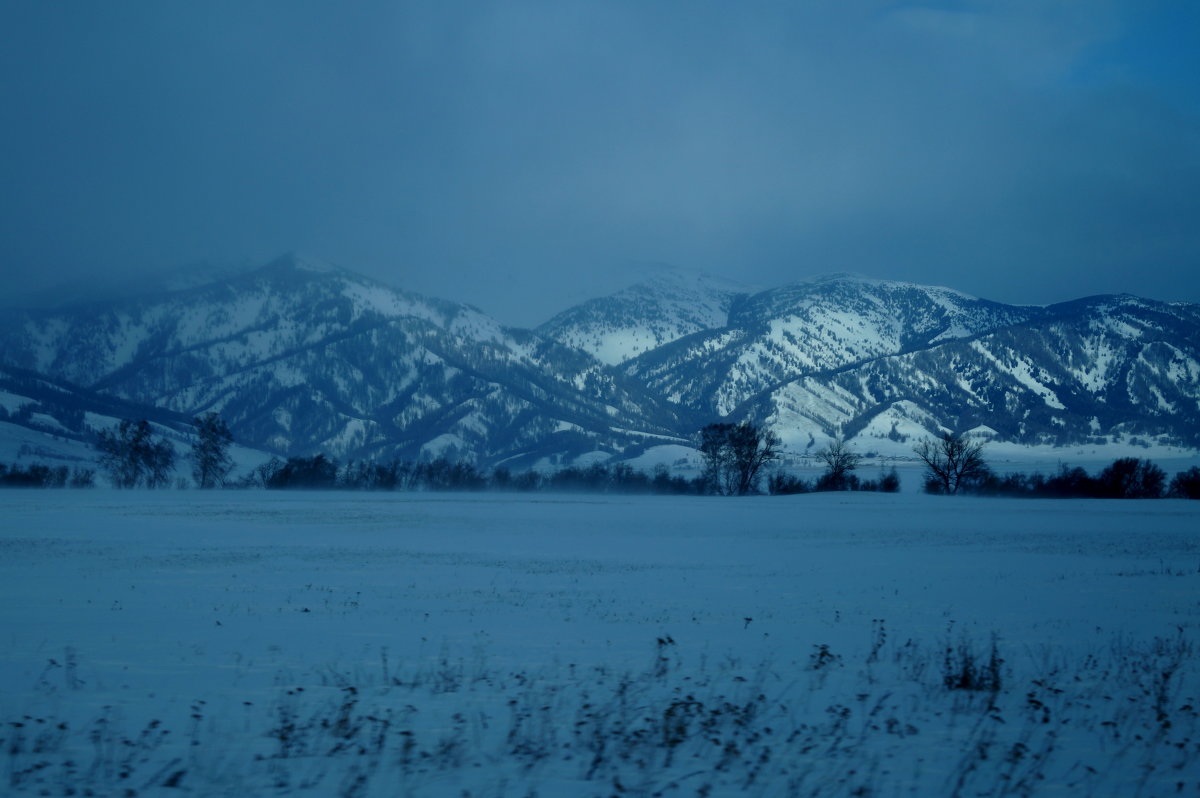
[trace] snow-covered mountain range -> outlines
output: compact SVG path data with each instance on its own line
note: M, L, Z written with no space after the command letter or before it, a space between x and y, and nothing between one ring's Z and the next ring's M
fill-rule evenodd
M407 293L346 271L286 257L258 270L189 288L50 310L4 311L0 320L0 436L43 434L82 443L115 417L141 416L182 431L194 414L216 409L244 445L283 455L323 452L339 458L452 458L484 465L568 462L583 455L631 458L658 444L687 445L705 422L748 419L770 425L797 454L841 433L867 448L910 447L914 438L943 430L974 431L1019 445L1110 445L1134 440L1200 450L1200 306L1119 296L1096 297L1045 307L1003 305L942 288L837 275L758 292L698 274L668 270L623 291L570 308L532 331L507 328L473 307Z
M598 448L621 449L646 436L672 439L681 422L679 411L582 352L527 331L508 329L472 307L410 294L343 271L286 257L256 272L201 287L121 302L9 315L0 331L0 362L67 381L92 391L187 415L215 409L226 418L239 441L282 454L326 452L339 457L444 457L492 462L553 452L571 455Z

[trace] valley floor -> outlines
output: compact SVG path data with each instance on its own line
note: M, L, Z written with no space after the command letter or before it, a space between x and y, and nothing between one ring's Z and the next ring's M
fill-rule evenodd
M603 496L91 491L0 492L0 794L139 795L180 788L197 795L496 796L1195 795L1200 787L1200 502L1002 500L899 494L822 494L741 499Z

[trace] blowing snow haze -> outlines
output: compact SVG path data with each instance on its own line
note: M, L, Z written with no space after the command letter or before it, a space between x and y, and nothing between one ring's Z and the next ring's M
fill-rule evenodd
M628 284L654 261L695 268L747 284L778 285L837 270L949 286L1000 301L1045 303L1089 294L1125 292L1167 300L1200 301L1200 83L1200 9L1192 4L1147 2L783 3L360 3L338 6L312 2L168 4L131 0L117 4L7 3L0 11L0 180L0 274L7 300L86 278L130 282L189 263L260 264L285 251L303 251L408 290L467 301L510 324L535 326L563 308Z

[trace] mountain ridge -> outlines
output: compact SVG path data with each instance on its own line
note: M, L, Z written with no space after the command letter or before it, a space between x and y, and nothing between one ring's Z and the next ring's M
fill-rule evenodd
M494 459L506 453L493 451L483 438L508 436L513 450L542 451L522 438L554 438L560 423L593 430L603 445L616 446L630 435L605 430L605 420L645 434L669 436L678 412L657 407L653 397L635 396L591 358L526 331L509 330L471 307L394 290L342 270L310 271L275 262L254 273L209 286L173 293L159 300L140 299L71 311L41 311L6 319L6 334L0 334L1 360L144 404L187 414L212 409L228 414L236 435L283 455L320 448L341 456L417 456L430 452ZM422 438L421 424L438 427ZM583 444L559 442L569 452Z
M1138 438L1200 451L1200 306L1121 295L1098 295L1045 306L1001 304L947 288L836 273L761 291L677 269L568 309L531 331L507 327L472 306L404 291L340 268L287 255L255 270L199 286L68 308L0 312L0 365L78 386L91 397L110 396L131 407L160 408L178 419L213 409L226 416L239 441L283 456L323 451L339 458L459 458L485 465L561 464L585 455L632 459L656 444L688 445L701 425L717 420L752 421L773 427L793 451L805 451L836 435L902 444L914 435L979 429L1018 446L1108 444ZM6 422L37 400L10 394Z

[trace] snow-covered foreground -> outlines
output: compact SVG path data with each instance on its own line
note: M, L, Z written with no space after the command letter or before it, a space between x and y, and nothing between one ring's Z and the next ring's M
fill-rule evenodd
M100 491L0 492L0 794L132 794L425 796L796 795L1193 795L1200 791L1200 502L1117 502L960 499L907 494L825 494L740 500L713 498L121 492Z

